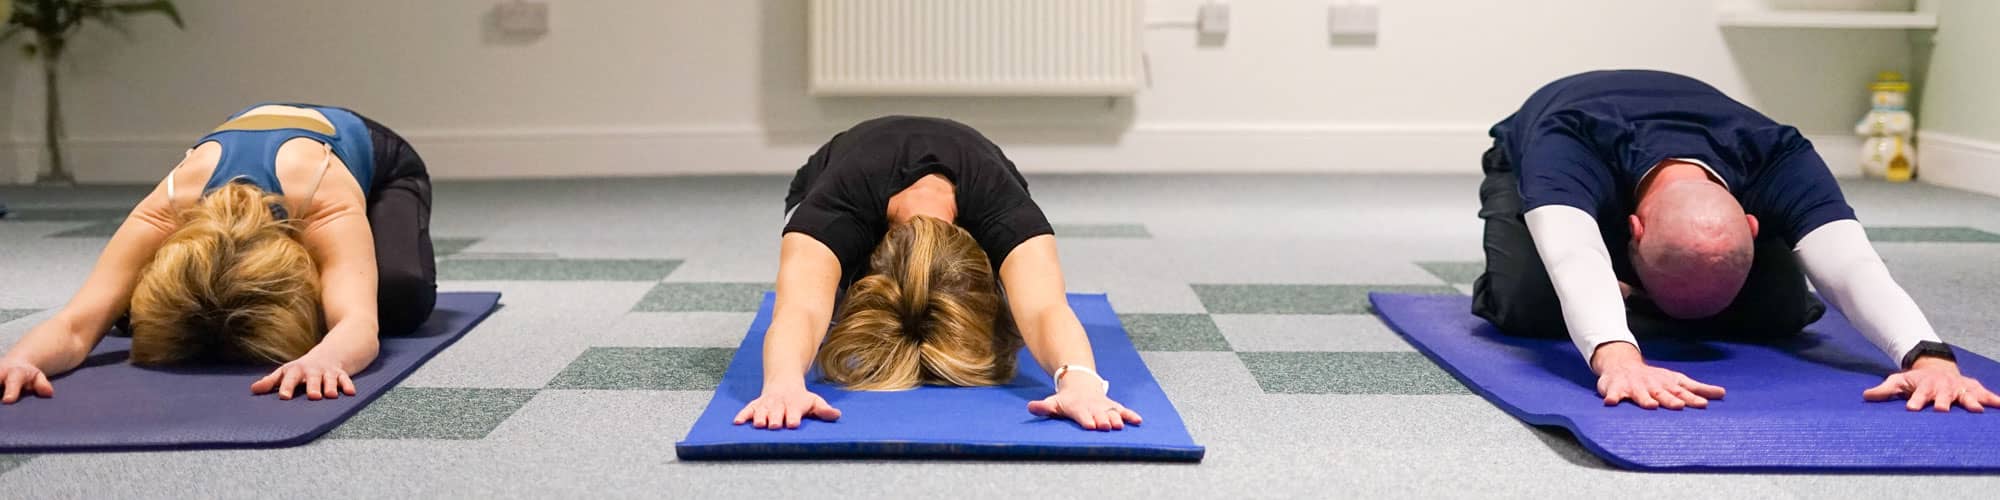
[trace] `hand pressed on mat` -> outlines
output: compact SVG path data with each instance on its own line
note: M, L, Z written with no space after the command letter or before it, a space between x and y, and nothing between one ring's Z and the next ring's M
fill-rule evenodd
M733 423L739 425L750 422L755 428L772 430L785 429L797 429L805 416L829 422L839 420L841 412L832 406L823 398L800 386L787 387L769 387L756 399L747 404L734 418Z
M357 394L350 374L331 356L321 353L318 348L304 356L281 366L270 374L253 383L251 387L252 393L259 395L276 392L281 400L293 399L297 387L304 384L307 400L336 399L343 394L351 396Z
M1908 370L1888 376L1883 383L1863 392L1864 399L1875 403L1905 397L1907 410L1920 411L1928 405L1938 412L1948 412L1954 404L1974 413L1984 413L1986 406L2000 406L2000 396L1987 389L1978 380L1962 375L1954 361L1931 357L1919 358Z
M1634 345L1624 342L1611 342L1599 346L1591 358L1591 365L1599 374L1597 389L1606 406L1615 406L1628 399L1640 407L1649 410L1663 407L1670 410L1680 410L1687 407L1706 408L1710 399L1722 399L1726 392L1724 388L1699 382L1681 373L1647 365Z
M31 394L45 398L53 397L54 392L53 387L46 374L39 368L30 363L14 360L0 360L0 385L5 392L0 394L0 404L14 404L25 394Z
M1066 376L1063 381L1058 381L1058 390L1056 394L1042 400L1030 402L1027 407L1029 412L1037 416L1066 418L1077 423L1085 429L1106 431L1123 429L1127 424L1140 425L1142 420L1139 414L1109 398L1107 392L1108 387L1101 378L1087 379L1075 379Z

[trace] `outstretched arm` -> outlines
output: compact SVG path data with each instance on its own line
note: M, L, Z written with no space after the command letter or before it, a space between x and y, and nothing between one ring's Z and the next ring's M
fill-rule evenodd
M1885 265L1868 240L1865 231L1856 220L1848 219L1824 224L1800 239L1794 251L1816 289L1850 320L1859 331L1893 360L1900 360L1920 342L1939 340L1937 335L1922 312L1903 288L1892 279Z
M1856 220L1846 219L1824 224L1800 239L1794 249L1813 284L1869 340L1905 370L1891 376L1882 384L1863 393L1865 398L1875 402L1905 396L1912 411L1931 406L1938 411L1947 411L1954 403L1979 413L1986 406L2000 405L2000 398L1975 380L1961 375L1954 361L1938 357L1910 357L1911 352L1922 342L1936 342L1940 339L1921 311L1904 289L1895 282L1881 259L1867 239L1865 231Z
M365 200L358 187L349 180L344 195L327 196L310 211L302 237L303 243L313 256L321 278L321 302L328 329L321 342L305 355L286 364L252 385L253 394L277 392L281 399L292 399L296 387L303 385L306 397L311 400L356 394L352 376L366 369L379 354L379 332L377 295L378 273L372 232L366 215Z
M1108 385L1103 378L1095 374L1094 355L1083 327L1069 306L1054 235L1040 235L1019 244L1007 255L1000 272L1010 310L1028 348L1045 372L1055 373L1060 367L1069 366L1056 381L1057 394L1046 399L1030 403L1029 410L1038 415L1059 415L1072 420L1089 430L1121 430L1126 423L1137 424L1142 421L1138 414L1110 399L1107 394Z
M1563 205L1549 205L1528 211L1525 215L1527 226L1557 294L1568 330L1577 348L1587 361L1595 365L1595 353L1600 346L1615 342L1636 346L1636 341L1628 326L1620 285L1613 271L1611 258L1599 232L1597 221L1583 210Z
M1705 408L1708 400L1725 396L1724 388L1698 382L1680 373L1646 365L1628 325L1620 285L1613 271L1611 258L1592 216L1580 209L1562 205L1548 205L1531 210L1525 214L1527 225L1557 293L1572 340L1599 377L1597 388L1606 405L1615 405L1628 398L1646 410L1663 407L1676 410L1687 406Z
M1010 252L1001 269L1001 281L1005 286L1008 306L1026 344L1044 372L1052 373L1061 366L1074 365L1094 369L1094 356L1085 331L1069 305L1053 236L1045 235L1029 239Z
M768 429L797 428L805 416L831 421L839 418L840 412L820 397L806 390L805 379L818 347L826 334L834 311L841 273L839 260L825 244L804 233L793 232L783 235L775 302L771 322L765 334L764 349L764 381L761 396L745 406L734 419L735 424L753 423L754 427Z
M141 270L175 228L163 183L137 205L112 237L81 288L53 317L29 330L0 360L0 402L13 403L25 391L45 397L53 396L53 387L47 379L48 374L59 374L78 367L116 319L125 314Z

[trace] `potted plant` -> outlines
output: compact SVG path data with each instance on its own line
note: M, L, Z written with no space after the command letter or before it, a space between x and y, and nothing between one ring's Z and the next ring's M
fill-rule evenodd
M101 0L0 0L12 2L12 12L6 16L7 24L5 31L0 33L0 41L9 40L23 32L32 33L32 38L22 45L23 52L41 63L45 88L45 144L49 170L37 178L40 184L71 184L75 181L64 165L60 140L63 133L58 81L58 67L70 38L88 22L94 22L124 32L124 18L129 15L156 13L164 15L178 28L185 28L179 13L172 0L128 1L117 2Z

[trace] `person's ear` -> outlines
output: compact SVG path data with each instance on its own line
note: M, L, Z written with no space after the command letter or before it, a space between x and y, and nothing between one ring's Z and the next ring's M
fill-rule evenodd
M1635 214L1629 216L1629 224L1632 241L1636 243L1641 239L1644 231L1641 219Z
M1760 227L1759 222L1754 215L1746 214L1746 218L1752 239L1755 239L1758 235Z

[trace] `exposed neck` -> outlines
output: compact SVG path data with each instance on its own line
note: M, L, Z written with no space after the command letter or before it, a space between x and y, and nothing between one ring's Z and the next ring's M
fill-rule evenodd
M1654 168L1642 182L1638 194L1639 206L1645 206L1645 202L1651 195L1667 186L1685 182L1699 182L1715 184L1720 187L1720 182L1713 178L1708 170L1695 163L1669 159Z
M948 222L956 222L957 208L954 185L940 174L930 174L919 180L895 195L888 200L887 214L892 224L901 224L916 216L925 216Z

